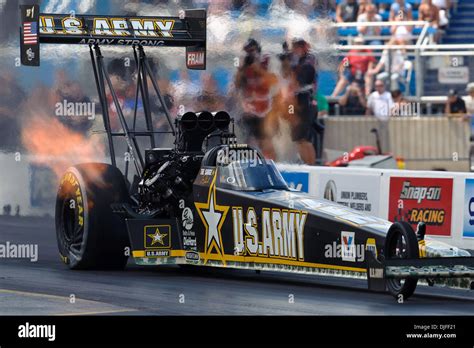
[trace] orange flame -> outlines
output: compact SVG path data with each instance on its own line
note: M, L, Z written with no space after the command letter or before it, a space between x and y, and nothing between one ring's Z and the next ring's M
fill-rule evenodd
M89 138L70 129L57 118L46 115L47 114L38 113L30 117L27 124L23 126L21 137L24 145L30 154L35 156L35 161L52 169L58 179L63 175L65 170L71 165L79 163L92 162L96 162L105 156L105 147L99 138L93 137Z

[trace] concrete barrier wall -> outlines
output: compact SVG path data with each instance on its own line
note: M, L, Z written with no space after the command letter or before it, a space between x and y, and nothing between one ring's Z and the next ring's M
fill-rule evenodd
M401 156L407 160L407 169L431 170L441 168L451 171L468 171L470 124L459 118L450 118L442 116L432 117L392 117L389 122L388 129L388 139L382 139L382 145L386 140L389 146L384 146L383 151L390 151L395 156ZM379 126L378 122L372 117L360 117L330 117L325 121L326 127L324 141L324 148L326 149L350 152L356 145L376 145L374 135L369 131ZM380 136L383 138L383 131Z
M474 249L474 174L455 172L422 171L373 169L359 168L340 168L318 167L278 164L279 168L293 187L301 187L306 186L308 192L318 198L327 198L379 217L393 221L397 219L410 222L416 229L416 222L421 221L427 223L427 234L436 239L461 248ZM304 181L307 176L308 182L303 185L299 181ZM406 193L411 195L403 195L404 184Z

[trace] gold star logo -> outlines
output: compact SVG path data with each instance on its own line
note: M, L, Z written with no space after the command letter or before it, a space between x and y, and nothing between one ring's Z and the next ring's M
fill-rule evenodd
M153 226L145 226L145 234L147 238L145 242L145 248L166 248L170 247L169 234L170 228L166 225L157 225ZM169 233L164 233L163 230L164 229ZM152 232L154 233L147 233Z
M206 256L204 259L204 265L208 260L208 256L211 254L215 254L219 255L224 265L226 264L224 257L224 254L221 230L230 206L222 206L217 204L216 199L216 184L215 186L216 177L215 174L209 189L207 203L195 203L198 213L206 228L206 236L204 253ZM215 253L211 253L214 249Z

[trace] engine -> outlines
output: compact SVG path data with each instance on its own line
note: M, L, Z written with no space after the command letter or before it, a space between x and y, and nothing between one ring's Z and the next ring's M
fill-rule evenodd
M232 138L228 130L230 122L230 116L225 112L219 112L214 115L209 112L203 112L198 115L188 112L176 121L177 133L175 148L171 149L150 149L145 152L145 168L141 179L138 185L138 213L156 217L166 217L178 216L178 209L182 200L186 201L191 198L193 183L199 171L204 154L207 150ZM217 138L217 142L211 140Z
M143 176L138 187L138 192L141 212L156 215L174 216L176 212L174 208L178 206L181 199L186 199L192 192L192 184L198 173L202 159L202 155L186 153L181 153L173 149L153 149L146 152L146 158L152 160L144 171Z

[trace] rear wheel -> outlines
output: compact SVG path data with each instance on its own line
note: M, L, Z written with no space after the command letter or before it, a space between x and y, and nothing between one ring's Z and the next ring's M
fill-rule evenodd
M416 235L411 226L411 225L406 222L397 222L391 226L386 237L384 250L386 259L401 258L418 258L419 254L418 241ZM402 279L388 278L386 283L389 291L395 298L404 300L410 297L414 292L417 286L418 278L412 277L408 277L410 278Z
M61 179L56 201L56 212L55 216L57 241L61 259L72 269L92 269L111 268L120 269L125 267L128 257L129 241L124 220L112 212L110 204L128 202L129 198L124 177L118 169L110 165L101 163L88 163L74 166L69 168Z

